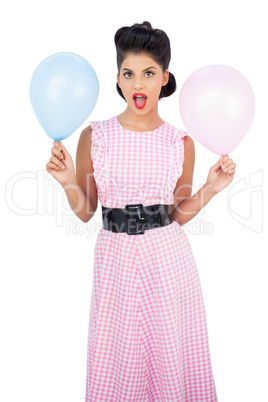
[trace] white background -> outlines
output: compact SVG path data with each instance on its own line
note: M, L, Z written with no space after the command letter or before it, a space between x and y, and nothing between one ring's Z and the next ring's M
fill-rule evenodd
M34 70L41 61L53 53L67 51L78 53L90 62L98 75L100 86L98 103L90 117L73 135L63 141L75 161L76 148L81 130L95 120L109 118L122 112L126 105L116 92L116 62L113 38L116 30L121 26L149 20L154 27L164 29L170 37L172 52L170 70L176 77L178 89L172 96L160 102L160 117L185 130L180 116L178 102L180 88L189 75L197 69L210 64L224 64L234 67L246 76L253 87L256 99L256 111L254 120L245 138L230 156L238 166L232 184L215 197L185 229L193 249L200 275L206 308L212 364L219 402L237 402L268 401L267 376L268 347L267 310L267 223L264 212L267 159L267 74L268 68L267 47L268 27L265 1L210 0L196 1L94 1L71 0L22 1L14 0L1 7L1 92L1 195L1 217L2 253L0 286L1 316L0 399L4 402L26 401L31 402L83 402L85 397L87 337L93 270L95 241L101 226L100 203L95 216L87 225L80 221L70 209L62 187L45 171L53 141L43 131L32 110L29 97L29 85ZM205 183L209 169L220 158L195 141L196 157L193 194Z

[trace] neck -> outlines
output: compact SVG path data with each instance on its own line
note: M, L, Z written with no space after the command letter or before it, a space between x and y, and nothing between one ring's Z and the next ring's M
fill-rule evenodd
M118 116L117 117L120 122L123 126L127 128L131 128L138 131L149 131L153 130L158 127L164 122L160 117L158 113L158 110L153 110L149 113L145 114L139 114L134 113L131 109L127 107L127 108L123 113Z

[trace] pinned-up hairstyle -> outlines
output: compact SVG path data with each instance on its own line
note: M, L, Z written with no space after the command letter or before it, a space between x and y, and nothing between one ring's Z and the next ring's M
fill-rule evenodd
M140 54L141 53L148 53L152 59L153 59L162 67L163 71L167 70L170 62L171 56L170 42L166 33L159 29L153 29L151 25L148 21L145 21L141 24L135 24L129 27L127 26L118 29L114 37L117 55L117 62L118 72L119 72L122 64L128 53ZM167 97L174 93L176 89L176 81L174 75L169 72L169 82L162 88L158 99ZM116 86L118 93L124 100L125 98L117 82Z

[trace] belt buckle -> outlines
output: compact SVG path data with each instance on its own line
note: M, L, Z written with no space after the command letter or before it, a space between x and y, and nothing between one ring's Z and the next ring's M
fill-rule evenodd
M144 222L145 220L143 208L143 204L129 204L125 206L125 207L128 212L127 217L127 233L128 235L137 234L144 234L146 230L142 227L138 229L138 225ZM134 217L135 221L136 224L134 229L130 227L129 220L130 217Z

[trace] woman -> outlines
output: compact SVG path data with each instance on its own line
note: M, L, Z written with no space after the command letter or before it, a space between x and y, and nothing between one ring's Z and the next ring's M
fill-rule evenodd
M126 109L119 115L103 121L96 121L82 131L77 148L76 171L71 157L62 143L54 141L50 160L46 168L63 186L72 209L83 222L89 222L96 210L100 198L103 215L103 226L97 237L95 248L94 275L89 326L86 402L103 401L157 401L216 402L217 398L210 358L205 311L199 276L190 244L181 226L194 218L207 203L233 180L236 165L227 155L210 168L206 182L195 195L191 196L195 154L193 141L187 134L161 119L158 113L158 99L170 96L176 89L175 77L168 70L170 59L170 42L164 31L152 28L149 22L121 28L115 34L118 67L117 90L127 103Z

